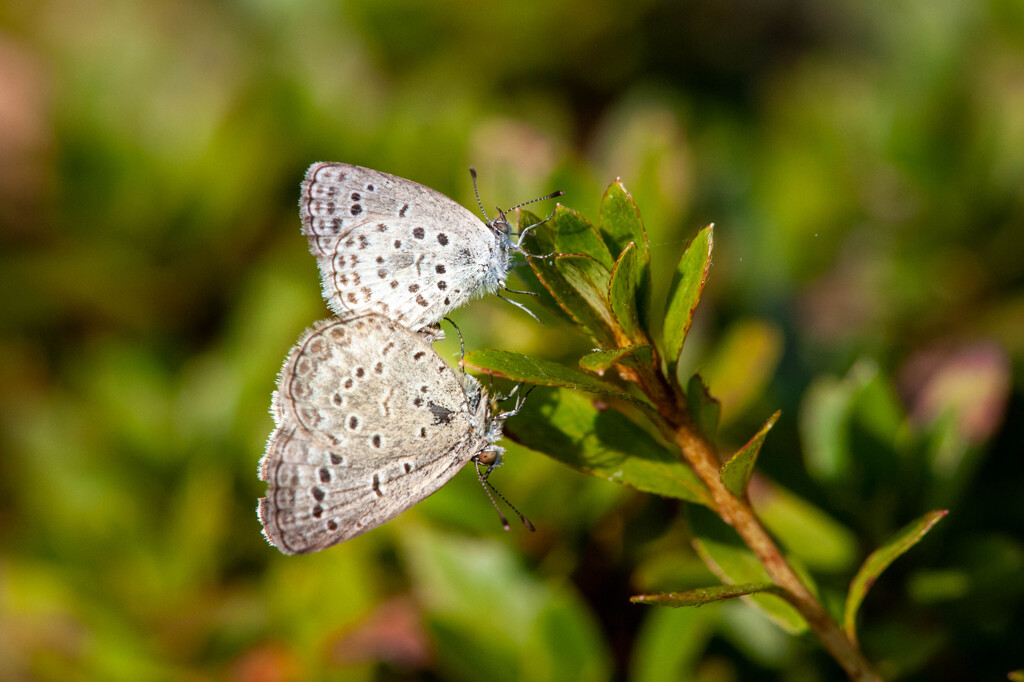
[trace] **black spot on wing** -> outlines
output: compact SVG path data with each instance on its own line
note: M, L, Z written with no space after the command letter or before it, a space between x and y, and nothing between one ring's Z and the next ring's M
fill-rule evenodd
M431 401L428 403L428 407L434 418L434 424L447 424L451 421L451 417L454 413L453 411L446 408Z

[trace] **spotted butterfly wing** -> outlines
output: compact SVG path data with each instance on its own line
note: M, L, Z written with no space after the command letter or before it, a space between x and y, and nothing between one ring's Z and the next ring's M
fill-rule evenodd
M268 540L286 554L315 552L358 535L387 521L439 489L466 464L501 435L491 417L487 396L476 380L450 368L421 336L379 315L346 320L335 318L319 322L304 334L289 354L280 374L272 412L277 423L259 467L260 478L268 483L267 497L260 499L258 513Z
M300 211L303 229L320 269L324 296L330 308L342 318L378 312L415 331L438 322L451 310L464 304L474 295L497 288L504 282L508 270L511 242L505 229L493 229L451 198L418 183L378 171L344 163L324 162L310 166L301 188Z

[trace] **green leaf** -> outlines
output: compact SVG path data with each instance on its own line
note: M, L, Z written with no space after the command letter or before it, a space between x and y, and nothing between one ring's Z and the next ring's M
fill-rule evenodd
M742 319L730 325L726 332L716 340L713 354L702 362L701 375L722 405L723 424L739 416L746 407L762 396L765 388L775 372L783 351L783 333L776 323L758 319Z
M638 260L638 248L634 242L630 242L617 260L612 271L608 292L608 297L615 322L625 338L634 342L641 343L646 341L647 337L638 315L640 304L643 271Z
M512 270L511 275L518 278L520 282L506 282L510 288L531 291L537 294L534 300L525 301L527 307L536 312L534 301L538 302L554 316L558 321L567 325L578 325L577 321L568 314L564 308L553 296L545 283L541 281L534 269L530 267L517 267Z
M622 348L596 351L580 358L579 365L585 370L601 375L609 368L616 364L621 364L635 369L641 365L651 365L653 361L652 347L648 344L636 344Z
M865 451L855 451L856 440L852 436L857 430L864 429L880 444L899 452L907 434L904 414L890 381L873 361L859 360L842 379L823 377L815 381L807 391L801 404L798 423L807 471L818 480L840 486L846 486L852 473L862 462ZM890 466L889 474L897 477L902 470L896 455L877 459L878 463Z
M554 217L550 222L553 236L553 249L561 253L572 253L590 256L602 264L606 269L611 270L614 264L615 259L602 239L596 228L579 213L560 204L556 209Z
M758 486L747 486L750 502L765 528L784 546L787 553L797 558L810 568L824 572L835 573L848 572L858 556L858 541L855 533L823 510L789 490L768 479L760 479Z
M548 268L537 265L538 259L531 259L531 264L538 279L551 296L563 314L568 316L574 323L580 326L599 344L610 346L617 345L615 335L610 324L611 314L605 302L596 310L586 298L579 293L574 285L570 283L553 262Z
M735 584L757 584L772 583L764 567L747 547L733 529L712 512L692 505L686 509L695 549L711 570L724 582ZM796 609L780 597L771 593L751 595L750 600L778 625L793 634L807 631L807 624Z
M840 482L845 480L852 465L848 431L849 421L857 391L862 387L852 387L849 380L840 380L833 377L820 377L814 381L805 393L801 404L799 422L805 462L809 474L820 481Z
M531 268L543 287L557 305L559 314L566 314L602 345L616 346L611 310L607 301L607 290L613 259L594 228L581 215L559 206L553 219L529 231L520 244L526 252L535 255L527 258ZM537 223L537 217L527 211L520 211L520 227ZM551 301L542 295L542 302L550 307ZM573 253L571 249L581 249L583 253Z
M530 638L527 651L523 651L521 680L579 680L583 682L604 682L611 678L611 659L598 621L588 609L579 592L562 585L550 589L554 592L553 598L544 598L538 620L529 632ZM471 674L465 679L481 679L477 674Z
M714 631L716 616L713 611L694 609L656 609L646 613L630 656L630 666L625 678L635 682L663 682L667 680L698 680L697 670L708 642Z
M688 381L686 389L687 407L698 429L709 441L713 440L718 427L721 412L720 403L708 393L707 388L700 376L695 374Z
M508 438L529 448L547 455L578 470L650 493L710 506L710 494L690 468L679 461L664 445L622 413L612 409L599 409L591 398L572 390L560 389L555 391L534 392L524 404L519 414L508 420L504 430Z
M599 223L599 230L612 255L619 260L631 241L637 246L635 284L636 317L641 328L646 328L649 318L651 286L649 243L640 213L633 199L620 180L618 179L609 186L602 201Z
M598 261L586 255L564 254L549 258L529 258L530 264L537 277L564 312L574 321L581 326L600 344L606 346L617 346L616 336L613 330L613 317L607 299L607 291L610 274Z
M636 243L641 250L640 261L645 263L649 261L647 253L647 237L639 211L632 197L625 188L620 179L616 179L608 188L603 198L600 211L599 230L612 255L619 255L631 241Z
M710 266L713 243L713 225L709 225L698 233L686 248L679 262L671 285L666 309L663 336L665 357L669 367L669 378L675 377L675 369L697 305L706 282Z
M869 555L852 581L847 597L844 615L844 629L851 640L856 641L856 616L860 606L868 591L882 572L896 559L918 543L930 531L932 527L948 514L948 510L937 510L928 513L903 528L884 544Z
M517 218L517 231L521 232L528 227L534 226L520 241L519 245L526 253L541 256L556 251L554 227L554 220L541 222L541 218L529 210L520 208L516 210ZM556 217L558 209L556 206Z
M540 302L560 317L582 326L595 338L605 340L615 338L611 331L560 273L555 266L555 256L550 254L559 252L555 243L552 222L548 221L529 231L519 244L525 252L533 255L526 257L533 277L523 275L524 281L532 284L535 278L540 286L537 292L540 296ZM528 211L519 209L519 230L538 222L538 217Z
M763 592L781 593L781 589L772 583L748 583L739 585L721 585L678 592L664 593L649 595L637 595L630 598L632 603L677 607L701 606L705 604L726 600Z
M610 329L614 324L614 319L607 296L611 273L595 259L589 256L576 254L565 254L554 257L554 266L564 279L599 317L602 323Z
M463 365L491 375L525 383L586 391L625 400L635 404L646 404L614 385L572 368L553 362L508 351L486 349L468 353L463 360Z
M776 411L766 422L758 432L723 465L720 474L721 481L734 496L744 499L747 497L747 487L755 466L758 455L768 432L773 426L781 415L781 411Z
M593 614L573 590L544 582L526 568L512 550L502 543L480 540L420 527L413 533L402 534L401 552L410 572L410 578L432 636L444 679L486 679L490 680L553 679L607 680L610 659ZM480 639L478 630L481 625L490 631L512 628L506 637ZM486 592L493 588L492 579L509 588L491 599ZM462 570L472 571L471 575L461 575ZM554 628L559 636L550 636Z

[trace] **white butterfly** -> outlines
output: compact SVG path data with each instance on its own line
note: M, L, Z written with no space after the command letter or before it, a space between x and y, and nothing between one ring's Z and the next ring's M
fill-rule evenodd
M342 318L372 313L382 314L415 331L438 322L450 311L478 294L503 289L512 251L521 250L511 239L506 213L499 211L496 220L484 222L449 197L415 182L367 168L343 163L323 162L310 166L301 188L300 211L303 228L320 269L324 296L330 308ZM535 201L562 195L560 191Z
M288 555L318 551L377 527L438 490L470 461L489 466L485 473L477 472L485 483L491 467L498 465L503 449L497 445L505 419L516 411L495 413L488 393L472 376L454 371L431 347L431 336L416 333L383 316L323 320L302 335L289 354L279 376L272 410L276 424L259 467L260 478L268 483L267 496L259 501L258 512L267 540Z

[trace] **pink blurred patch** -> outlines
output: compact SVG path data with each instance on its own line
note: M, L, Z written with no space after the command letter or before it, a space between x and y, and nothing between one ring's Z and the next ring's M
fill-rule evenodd
M432 649L430 640L422 624L420 612L411 598L400 596L381 604L353 629L338 637L331 646L330 659L338 665L352 665L377 661L389 663L402 669L416 669L425 667L432 659Z
M303 679L302 668L296 657L282 645L269 643L251 648L235 660L231 668L230 679L242 682L291 682Z
M813 282L800 296L797 302L797 316L801 327L811 339L824 345L875 338L879 335L891 313L886 306L890 305L886 297L879 294L885 291L885 271L879 266L877 254L868 253L861 244L841 254L836 266Z
M909 409L912 422L925 426L947 412L954 412L961 435L971 444L979 444L990 438L1003 421L1011 384L1010 362L1002 348L993 342L985 341L958 348L941 347L920 351L909 360L899 373L898 382L900 391Z
M30 47L19 43L8 36L0 35L0 141L0 230L12 232L25 236L38 232L43 226L39 218L47 189L53 138L50 101L50 80L41 56Z

